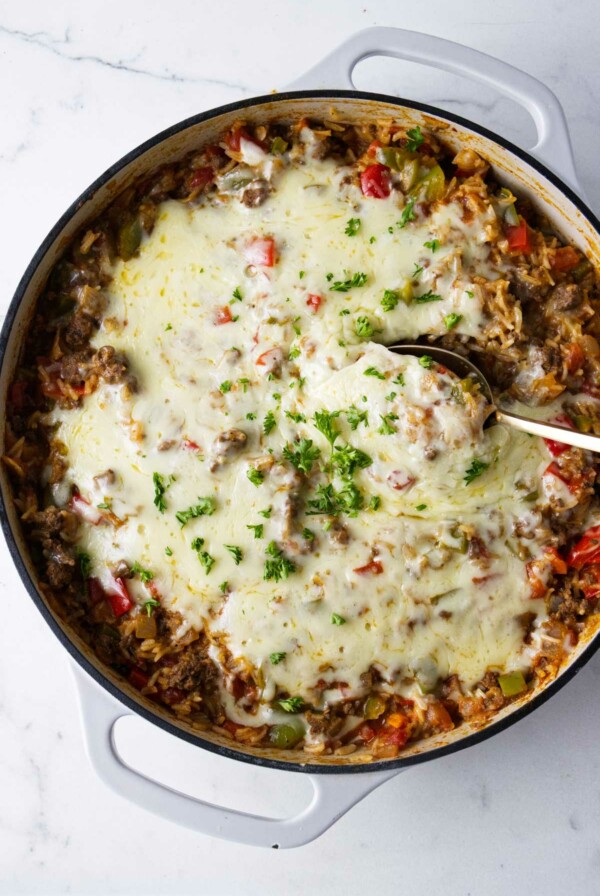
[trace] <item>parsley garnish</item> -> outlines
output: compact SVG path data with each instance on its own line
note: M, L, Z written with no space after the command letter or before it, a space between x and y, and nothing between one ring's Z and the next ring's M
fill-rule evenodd
M414 302L417 304L422 304L442 300L442 296L434 293L431 290L426 293L415 297Z
M449 330L453 329L462 319L462 315L452 312L445 316L443 320L446 327Z
M132 566L130 571L131 576L139 575L140 580L144 583L147 583L153 580L154 574L150 571L141 567L141 565L136 561Z
M310 541L314 540L315 536L314 532L313 531L305 527L302 532L302 537L309 541Z
M385 375L381 373L378 369L372 366L368 366L363 372L365 376L374 376L381 380L385 380Z
M155 599L147 599L142 605L142 609L145 610L148 616L151 616L154 608L160 606L159 601Z
M165 548L165 554L170 557L171 555L172 557L173 553L172 549L168 546L166 547Z
M271 557L265 561L264 575L263 576L264 580L273 580L278 583L281 579L287 579L290 574L296 571L296 565L288 558L283 553L273 541L269 543L266 551Z
M352 431L355 431L361 423L368 425L368 412L360 410L353 405L345 411L347 419Z
M197 537L192 540L191 545L192 549L196 552L201 563L207 575L209 574L215 563L215 559L206 551L202 550L204 543L204 538Z
M357 469L364 469L372 464L372 458L367 454L361 450L350 445L345 445L343 448L338 445L334 449L332 457L332 463L342 478L348 478L352 476Z
M255 420L257 416L256 413L252 412L248 412L246 415L246 419L250 421L251 421Z
M275 652L271 653L269 658L271 663L275 666L284 660L286 656L286 652Z
M205 515L209 516L213 514L215 509L215 500L211 497L198 498L198 504L190 506L188 509L177 512L175 515L180 524L182 529L189 520Z
M293 346L295 347L292 347L288 355L288 359L290 360L294 360L299 357L301 353L300 350L297 346Z
M312 440L302 438L296 443L290 444L286 444L283 449L283 457L291 463L299 470L307 474L311 472L313 464L320 457L321 452L318 446L314 446Z
M354 236L359 232L361 225L361 220L358 218L351 218L347 223L345 230L345 234L349 236Z
M416 263L414 263L414 268L412 276L413 280L414 279L418 278L422 272L423 272L424 268Z
M354 323L356 335L362 338L371 338L374 332L374 328L369 319L365 316L361 316L356 319Z
M393 391L392 391L387 395L385 396L385 400L389 401L393 401L397 395L397 392Z
M232 385L231 381L225 381L220 384L220 391L224 394L225 394L231 391Z
M264 518L269 519L271 516L272 508L270 507L266 509L261 511L258 511L259 515L263 516Z
M175 479L173 475L169 476L166 483L164 477L160 474L155 472L153 475L153 482L155 491L154 498L154 505L158 508L161 513L164 513L166 506L166 502L164 496L167 491Z
M329 286L330 291L335 291L344 293L349 291L350 289L364 286L367 281L367 275L362 272L356 272L343 281L335 281Z
M167 324L165 327L165 332L169 331L173 329L171 323L167 323Z
M224 594L228 590L229 584L227 580L224 580L219 586L219 590Z
M253 531L254 537L255 539L259 539L263 537L264 524L250 525L252 524L246 526L246 528Z
M295 423L306 422L306 418L304 414L298 412L294 412L286 411L285 415Z
M297 696L295 697L291 697L279 700L277 702L281 709L290 713L297 713L301 711L304 705L303 698Z
M415 509L418 511L422 511L428 508L426 504L418 504Z
M404 386L405 384L405 380L403 372L399 372L396 378L392 380L393 383L398 385L400 386Z
M232 296L232 300L241 302L243 298L239 285L233 291Z
M469 468L466 471L464 477L465 484L470 484L488 469L489 463L483 461L477 458L474 458L471 463Z
M236 566L239 565L243 558L243 552L241 548L237 546L226 544L223 545L229 552L232 556L234 560Z
M110 511L111 509L111 504L110 500L106 501L103 501L103 502L96 505L98 509L105 509Z
M414 128L407 130L407 138L406 147L410 152L414 152L423 144L424 140L420 127L418 126Z
M305 275L305 271L304 270L300 270L298 274L299 278L299 279L303 279Z
M425 241L424 246L430 249L433 253L436 252L440 245L440 244L439 240L435 239L430 240L432 241Z
M378 433L386 435L390 435L397 432L396 428L392 425L391 421L398 419L397 415L393 414L389 414L387 415L380 415L382 421L382 425L378 428Z
M338 626L344 625L346 621L345 618L340 615L336 613L332 613L331 616L331 623Z
M385 289L383 297L381 301L381 305L386 312L393 311L397 306L399 301L399 297L396 291Z
M400 220L396 223L399 229L403 229L409 222L414 221L416 217L413 210L415 199L411 198L406 204L402 212Z
M473 298L474 298L474 292L469 290L467 290L466 293L468 297Z
M266 415L263 422L263 431L266 436L276 427L276 419L272 411L269 411Z
M340 491L336 491L331 483L327 485L320 485L315 492L315 497L307 502L310 509L306 511L308 515L324 514L335 515L344 512L351 516L356 516L359 510L363 508L364 500L363 495L354 483L350 482Z
M372 496L369 503L369 509L373 511L377 511L381 505L381 496Z
M257 487L263 483L264 479L264 473L261 471L251 466L247 471L247 476L251 483Z
M425 369L431 369L433 362L433 358L428 355L422 355L419 359L418 363Z
M335 418L339 417L340 412L328 412L323 410L321 411L317 411L314 416L314 425L325 437L332 447L339 433L334 424Z

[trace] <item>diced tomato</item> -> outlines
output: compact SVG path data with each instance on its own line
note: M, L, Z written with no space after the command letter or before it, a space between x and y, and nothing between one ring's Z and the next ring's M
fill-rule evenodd
M600 565L594 564L586 567L584 574L583 572L582 590L586 599L591 600L600 596Z
M505 231L509 246L511 251L517 251L523 253L528 253L532 249L528 227L526 221L521 218L519 224L514 226L506 226Z
M554 573L564 575L567 571L567 564L563 559L557 549L553 546L547 546L544 550L544 554L551 566Z
M581 257L578 251L571 246L566 246L554 250L552 262L552 268L555 272L560 273L571 271L581 262Z
M565 358L569 374L573 375L582 367L585 357L582 347L576 342L570 342L565 347Z
M107 597L114 613L115 617L118 618L126 613L133 607L133 603L131 599L125 581L119 577L113 578L111 583L110 588L107 592Z
M535 561L526 562L526 573L531 589L531 599L539 599L543 597L547 590L546 586L537 574L538 568Z
M390 195L392 186L390 168L379 163L375 163L366 167L360 176L361 188L363 195L367 197L378 198L385 198Z
M410 487L415 483L416 479L405 472L396 470L391 472L387 478L387 481L392 488L399 491L404 490Z
M370 562L360 567L353 569L353 572L360 575L379 575L383 573L384 569L383 564L378 560L371 560Z
M358 736L366 743L370 742L376 735L376 731L371 726L367 724L362 724L358 731Z
M580 539L571 549L567 558L567 563L569 567L579 570L586 566L600 561L600 526L594 526L586 531Z
M87 581L88 596L91 604L96 605L106 598L106 593L103 588L99 579L95 577L91 577Z
M231 322L233 319L229 306L222 306L217 308L215 313L214 320L215 325L222 325Z
M254 144L262 149L263 148L260 142L249 134L245 128L241 127L237 127L229 131L225 137L225 143L230 150L234 152L239 152L242 139Z
M187 450L194 451L198 451L202 450L200 445L199 445L193 440L187 438L183 440L183 447Z
M9 392L9 403L13 406L14 410L18 411L22 410L25 405L27 397L28 382L20 380L22 381L16 381L11 384Z
M283 359L283 352L279 347L275 348L269 349L261 354L256 360L256 365L263 367L265 374L274 373L280 369Z
M315 313L318 311L323 300L321 296L316 294L309 294L308 298L306 302L307 306Z
M149 676L142 670L139 667L135 666L131 669L128 679L129 683L138 690L141 690L147 686L149 682Z
M203 188L213 180L214 174L212 167L207 166L195 169L190 179L189 185L191 189Z
M249 264L260 267L273 267L275 258L275 244L274 239L267 237L255 237L247 243L243 250L244 255Z
M387 726L381 729L379 733L379 738L386 743L400 747L404 746L407 742L409 738L408 720L405 718L405 724L401 727L396 728Z
M552 475L562 481L567 487L571 493L576 493L582 484L581 475L576 475L569 480L555 461L553 461L546 469L542 475L544 476Z
M373 140L370 144L366 151L366 155L370 157L375 157L378 149L382 146L381 142L377 140Z
M544 439L545 444L553 457L559 456L567 450L568 450L570 446L558 441L550 439ZM570 429L574 428L571 420L565 413L557 416L551 421Z
M69 503L70 510L86 522L97 526L101 521L103 517L101 512L93 506L79 494L74 494Z

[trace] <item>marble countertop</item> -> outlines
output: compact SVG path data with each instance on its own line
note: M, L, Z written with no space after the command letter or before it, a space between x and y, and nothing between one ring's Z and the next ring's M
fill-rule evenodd
M202 894L206 896L357 892L364 886L378 894L425 893L453 896L575 892L584 896L599 892L600 850L599 655L557 696L515 727L474 748L411 770L377 790L316 842L296 851L262 851L203 837L147 814L112 793L98 780L85 757L74 685L67 657L26 595L2 543L0 547L0 598L6 623L0 627L0 894ZM41 239L70 202L100 172L129 149L175 121L205 109L284 86L355 30L377 24L432 32L494 54L538 76L556 92L564 105L573 138L580 181L593 208L600 209L600 181L597 170L599 84L597 42L599 12L595 0L538 3L428 0L427 5L386 0L271 0L250 6L229 0L163 4L153 0L23 3L7 0L0 9L0 80L2 84L0 142L0 245L5 246L0 267L0 310L4 312L20 276ZM138 719L128 719L118 735L125 756L135 757L142 768L197 796L221 799L238 808L285 814L303 803L307 784L301 777L257 769L204 754ZM454 77L386 59L363 62L356 74L357 86L427 101L470 117L526 146L532 143L532 126L524 112L492 92Z

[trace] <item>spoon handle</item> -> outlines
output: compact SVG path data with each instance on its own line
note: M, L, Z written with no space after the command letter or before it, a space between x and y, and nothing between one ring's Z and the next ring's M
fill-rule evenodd
M496 418L507 425L527 433L594 452L600 453L600 435L589 433L584 433L555 424L517 415L505 410L496 410Z

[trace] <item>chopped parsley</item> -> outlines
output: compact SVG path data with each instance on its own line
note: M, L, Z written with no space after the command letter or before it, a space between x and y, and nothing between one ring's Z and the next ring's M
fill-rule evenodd
M346 619L340 615L336 613L331 613L331 623L335 625L340 626L346 623Z
M304 270L300 270L298 273L298 275L299 279L303 279L305 275L305 271Z
M343 281L339 280L333 282L329 287L330 291L335 291L344 293L350 291L350 289L364 286L367 281L367 277L366 273L360 272L356 272Z
M354 327L355 327L355 334L361 338L371 338L375 331L373 326L367 316L359 316L355 321Z
M294 360L299 357L301 353L299 347L295 346L290 349L288 356L289 361L290 360Z
M220 388L221 393L226 394L231 391L232 385L231 381L228 381L228 380L221 383L219 388Z
M372 244L373 244L376 242L376 238L375 236L371 236L369 239L369 243Z
M191 505L187 510L178 511L175 515L182 528L192 519L205 515L209 516L213 514L215 509L215 503L214 498L210 497L199 498L197 505Z
M373 511L377 511L381 505L381 496L372 496L369 502L369 509Z
M165 332L169 331L173 329L171 323L167 323L167 324L165 327Z
M474 480L485 472L489 468L489 463L483 461L477 458L474 458L465 473L464 478L465 485L471 484Z
M272 665L276 665L283 661L286 656L286 652L275 652L271 653L269 658Z
M286 411L285 416L291 420L296 423L306 422L306 418L304 414L298 412L294 412Z
M219 586L219 590L224 594L226 593L229 587L229 584L227 580L224 580Z
M305 527L302 532L302 537L308 541L310 541L314 540L315 536L314 532L311 530Z
M239 286L238 286L233 290L232 295L232 301L236 301L240 302L244 299L242 294Z
M431 290L419 296L416 296L414 300L416 304L422 304L442 300L442 296L434 293Z
M474 298L474 293L473 291L467 290L466 293L469 298Z
M404 386L405 384L405 380L403 372L399 372L395 379L392 380L393 383L398 385L400 386Z
M266 509L261 511L258 511L259 515L260 515L268 520L271 516L272 508L270 507Z
M250 381L247 377L241 377L243 378L239 378L237 382L242 385L244 394L247 392L247 387Z
M426 241L424 244L425 247L428 248L434 253L436 252L440 245L440 244L439 240L435 239L430 240L432 241Z
M291 444L289 443L285 445L282 452L285 459L292 463L295 468L307 474L311 472L314 462L320 457L321 453L319 447L314 445L311 439L301 438L298 442Z
M263 431L266 436L276 427L276 419L272 411L269 411L265 416L263 423Z
M428 369L432 368L433 362L433 358L428 355L422 355L419 359L419 363L423 368Z
M154 504L162 514L166 508L165 494L173 482L175 481L175 477L171 475L166 479L160 474L155 472L153 475L153 481L155 493L154 496Z
M248 412L246 415L246 419L250 421L251 421L255 420L257 416L256 413L252 412Z
M339 417L340 412L328 412L323 410L321 411L317 411L314 416L314 425L325 437L332 447L339 433L334 423L335 418Z
M224 546L229 552L232 556L234 560L236 566L239 565L243 558L243 552L241 548L234 545L224 544Z
M278 583L281 579L287 579L290 574L296 571L296 567L294 563L282 553L274 541L270 541L266 551L270 556L265 562L263 577L265 581L273 580Z
M443 320L447 330L451 330L461 321L463 316L459 314L452 312L445 316Z
M103 502L96 505L98 509L111 510L111 503L110 499L103 501Z
M307 502L308 508L306 512L309 515L323 514L334 515L341 513L346 513L350 516L356 516L364 504L364 497L358 488L353 482L349 482L338 492L331 483L327 485L320 485L315 492L315 497Z
M355 236L359 231L361 227L361 220L358 218L351 218L347 223L345 230L345 234L348 236Z
M297 713L301 711L304 705L303 697L296 696L278 700L277 702L280 708L286 712L291 713Z
M264 525L260 524L255 525L247 524L246 528L253 531L254 537L255 539L259 539L263 537Z
M416 199L412 198L406 204L402 212L400 220L397 223L398 228L402 229L410 222L416 219L413 208Z
M172 549L168 546L166 547L164 553L165 551L166 556L170 556L169 557L173 555L173 553Z
M383 297L381 301L381 305L386 312L394 310L397 306L400 299L397 292L390 290L385 289Z
M396 428L393 426L391 421L397 420L398 416L394 414L390 414L386 415L380 415L382 421L382 425L378 428L378 433L385 435L389 435L393 434L397 432Z
M90 576L92 566L92 562L91 558L89 554L83 551L77 551L77 558L81 575L84 580L88 579Z
M159 601L155 599L147 599L142 605L142 609L145 610L148 616L151 616L154 608L160 606Z
M418 126L414 128L407 130L407 136L406 147L410 152L414 152L423 144L424 140L420 127Z
M385 396L385 400L389 401L393 401L397 396L397 392L393 391L392 391L387 395Z
M363 372L365 376L372 376L376 377L381 380L385 380L386 376L376 368L372 366L368 366Z
M423 271L424 269L423 267L419 265L415 262L414 265L414 269L412 274L412 278L414 279L418 278Z
M140 579L143 583L147 583L153 580L154 574L150 571L144 568L136 561L132 566L130 570L131 577L138 575Z
M254 486L258 487L263 483L264 479L264 473L261 471L251 466L247 471L247 477Z
M342 478L349 478L354 474L357 469L364 469L372 464L372 458L367 454L361 450L350 445L345 445L343 448L338 445L334 449L332 457L332 464Z
M418 511L422 511L428 508L426 504L418 504L415 509Z
M192 540L191 545L192 548L197 554L201 564L205 570L206 574L209 574L216 561L207 551L202 550L204 543L204 538L197 537Z
M350 314L350 310L348 308L344 308L339 312L339 316L346 316Z
M345 411L347 419L352 431L355 431L361 423L368 425L368 412L360 410L353 405L352 405Z

